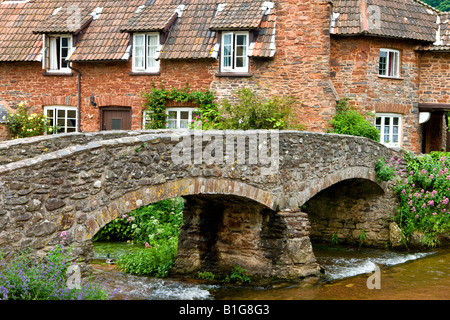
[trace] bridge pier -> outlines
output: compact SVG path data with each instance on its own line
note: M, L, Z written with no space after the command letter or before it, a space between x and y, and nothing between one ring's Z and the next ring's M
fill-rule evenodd
M291 211L275 212L253 201L239 197L209 196L187 196L184 213L184 221L179 239L178 254L173 273L184 276L196 276L198 272L208 271L217 274L228 274L235 265L239 265L247 270L247 274L260 278L298 279L310 276L319 276L320 268L315 259L309 237L309 223L306 214L298 211Z

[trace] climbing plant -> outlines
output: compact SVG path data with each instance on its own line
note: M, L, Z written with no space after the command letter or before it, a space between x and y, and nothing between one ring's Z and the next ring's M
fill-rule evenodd
M168 101L183 102L190 102L198 106L197 108L198 120L202 120L202 126L208 128L214 124L216 119L219 115L218 108L215 102L215 95L209 90L201 91L195 90L191 90L188 84L180 89L175 88L167 89L163 86L157 88L153 83L153 88L148 92L140 93L144 99L144 109L149 111L147 121L146 129L162 129L166 128L166 104Z

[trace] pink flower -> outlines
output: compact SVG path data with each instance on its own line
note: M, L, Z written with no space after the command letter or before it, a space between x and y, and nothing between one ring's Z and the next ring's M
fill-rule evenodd
M418 218L420 217L417 215L415 215L416 220Z
M433 216L437 216L435 215L438 213L434 212L432 214Z
M435 201L431 200L429 202L428 200L428 205L433 206L434 206L434 202Z
M65 238L67 234L66 231L62 231L60 235L61 238Z
M430 174L429 179L433 179L434 178L433 174Z
M122 217L123 218L127 218L127 214L123 214Z
M424 169L422 169L421 174L425 174L428 172Z

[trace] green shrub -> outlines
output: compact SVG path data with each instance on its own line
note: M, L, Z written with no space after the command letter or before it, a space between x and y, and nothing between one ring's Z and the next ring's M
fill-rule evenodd
M407 176L398 182L397 192L399 196L400 202L396 210L395 220L401 228L408 241L415 230L425 235L423 241L425 246L434 247L438 245L438 235L450 231L449 199L450 197L450 153L438 153L414 157L408 153L405 157L408 169Z
M298 103L296 99L292 97L282 97L274 96L270 98L265 98L248 88L237 90L237 102L233 105L229 100L224 99L221 105L222 114L221 123L216 126L221 129L249 130L266 129L264 130L276 129L280 130L289 129L303 130L304 128L299 122L298 118L294 117L293 111Z
M377 176L377 180L380 181L386 181L384 182L391 181L395 176L395 169L393 163L394 159L391 159L390 163L389 165L385 164L385 160L381 158L379 159L378 159L375 165L375 169Z
M173 238L165 242L162 242L153 246L148 246L135 252L120 256L117 263L120 268L129 274L139 275L160 277L162 278L168 276L172 267L174 265L177 253L177 248L178 242L176 238Z
M29 114L25 104L21 103L18 107L16 113L13 114L9 113L6 117L7 125L13 139L30 137L42 135L47 132L47 133L51 133L55 128L49 127L49 122L47 118L42 114Z
M247 275L247 271L239 265L235 265L231 271L230 275L227 275L225 279L224 280L225 283L235 283L240 285L243 284L250 284L251 282L251 277Z
M201 280L213 281L215 279L215 275L211 272L198 272L197 278Z
M370 139L379 142L379 131L356 110L348 105L348 99L343 99L338 102L337 111L330 123L332 126L331 132L339 134L344 134L349 135L366 137Z

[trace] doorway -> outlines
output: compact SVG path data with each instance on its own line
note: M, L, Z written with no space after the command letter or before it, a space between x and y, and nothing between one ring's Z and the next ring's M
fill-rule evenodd
M107 131L114 130L131 130L131 119L132 113L130 107L106 107L101 109L101 130Z

